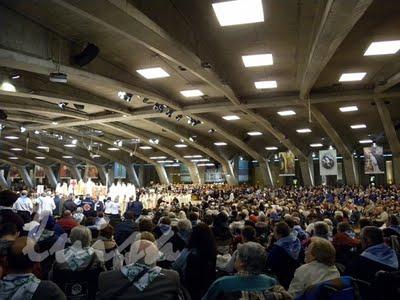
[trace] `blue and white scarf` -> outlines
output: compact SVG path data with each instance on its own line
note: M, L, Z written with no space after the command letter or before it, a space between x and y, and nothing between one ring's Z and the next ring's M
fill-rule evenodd
M155 280L158 276L162 275L161 272L162 269L159 267L155 267L151 268L146 265L138 263L128 265L124 266L121 269L122 274L130 281L132 281L133 285L141 291L142 291ZM136 278L142 271L146 271L140 278Z
M33 274L29 273L30 274L10 274L4 277L0 282L0 299L7 300L30 300L33 296L37 289L41 281Z
M295 236L293 234L289 234L288 236L281 238L276 242L275 241L275 245L279 246L285 250L288 254L291 257L295 260L297 260L298 259L301 248L301 244L299 239Z
M363 252L362 251L361 256L384 265L391 267L395 269L398 269L399 265L398 264L398 259L396 254L395 251L383 243L377 245L375 245L368 248Z

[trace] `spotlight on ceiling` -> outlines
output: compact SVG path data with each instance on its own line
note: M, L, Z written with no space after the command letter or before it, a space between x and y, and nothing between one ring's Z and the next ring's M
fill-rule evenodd
M189 141L194 142L195 142L195 141L197 137L197 136L194 135L189 137Z
M34 133L35 134L37 135L41 133L40 132L39 130L35 130Z
M180 114L175 117L176 121L178 121L178 122L182 119L183 115Z
M18 74L13 74L9 77L13 80L15 80L20 78L21 76Z
M58 72L54 72L49 74L49 79L51 82L62 83L67 83L67 74Z
M26 128L23 126L20 127L20 132L22 133L26 132Z
M58 105L59 108L63 110L65 109L65 107L69 104L65 102L60 102Z
M157 138L150 138L149 141L149 143L154 144L159 144L159 139Z
M133 94L121 91L120 90L117 94L120 99L125 101L127 102L131 102L133 95Z
M16 92L16 89L14 85L6 81L4 81L0 86L0 90L2 90L6 92Z
M190 126L195 126L201 124L201 121L199 120L193 119L195 118L191 118L188 120L188 124L192 125Z
M155 112L163 113L165 108L166 108L168 107L162 104L156 103L153 106L153 110L157 111Z
M117 147L122 147L123 143L123 141L121 140L116 140L115 142L114 140L114 145L119 146Z
M176 111L170 108L168 108L166 114L169 118L171 118L173 113Z
M0 124L0 131L2 131L5 127L5 125L4 124Z
M215 131L216 130L212 128L208 130L209 135L210 134L213 134Z

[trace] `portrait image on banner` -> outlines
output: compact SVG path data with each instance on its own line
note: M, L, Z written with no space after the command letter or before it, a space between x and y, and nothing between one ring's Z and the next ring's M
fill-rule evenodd
M116 163L115 162L114 169L114 178L118 179L125 179L126 177L126 168L122 164Z
M92 165L87 165L86 167L87 177L90 178L95 178L97 179L99 175L99 173L97 167Z
M34 177L37 178L44 178L45 176L45 171L43 167L36 165L35 164Z
M320 175L323 176L334 175L338 175L337 156L337 151L334 149L329 149L327 150L320 150L319 153L319 159Z
M294 154L290 151L286 151L288 152L281 152L279 153L280 167L280 172L279 176L295 176L295 158Z
M13 166L11 166L9 170L9 172L8 177L11 178L19 178L21 177L19 171L17 167Z
M383 147L379 146L374 146L370 147L365 147L363 148L364 152L364 168L365 174L384 174L384 168L385 162L383 154Z
M68 166L64 165L61 165L59 171L59 177L62 178L71 178L72 176L71 171Z

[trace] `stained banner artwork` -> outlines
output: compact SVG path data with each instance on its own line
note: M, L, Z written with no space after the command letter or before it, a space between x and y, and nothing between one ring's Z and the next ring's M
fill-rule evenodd
M294 154L290 151L286 151L288 152L281 152L279 153L280 167L280 172L279 176L295 176L295 158Z
M383 154L383 147L379 146L374 146L370 147L365 147L363 148L364 152L364 168L365 174L384 174L384 168L385 162Z
M338 175L337 158L337 151L334 149L329 149L327 150L320 150L319 153L319 157L320 175L323 176L334 175Z

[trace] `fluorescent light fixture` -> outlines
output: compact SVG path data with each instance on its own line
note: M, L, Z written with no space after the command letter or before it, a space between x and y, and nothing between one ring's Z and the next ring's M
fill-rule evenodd
M205 95L203 93L203 92L197 89L192 89L194 90L186 90L180 91L181 94L186 97L197 97Z
M150 146L140 146L139 148L143 150L149 150L153 148Z
M190 161L195 162L207 162L210 160L206 158L201 158L199 159L193 159Z
M315 144L310 144L310 147L316 148L321 147L324 145L320 143L313 143Z
M70 148L74 148L77 146L74 144L65 144L64 147Z
M277 115L284 116L288 116L295 115L296 113L295 111L291 110L287 110L285 111L280 111L276 112L279 114Z
M227 116L223 116L222 118L228 121L239 120L240 118L239 116L235 115L225 115Z
M264 148L269 151L278 150L278 147L274 146L269 146Z
M9 150L14 151L21 151L24 149L20 148L12 148Z
M180 164L179 163L176 163L172 164L165 164L164 167L180 167Z
M224 142L214 142L214 145L217 146L225 146L228 144Z
M357 72L353 73L343 73L339 79L339 82L345 82L356 81L360 81L365 77L366 73L367 72Z
M358 111L358 107L356 106L344 106L346 107L341 107L338 109L342 112L347 112Z
M394 54L400 49L400 40L395 40L391 41L372 42L365 52L363 56L381 55Z
M215 3L211 4L215 13L219 23L222 26L227 26L245 24L256 23L264 21L264 15L262 3L262 0L237 0L233 1L227 1Z
M36 156L35 159L42 160L44 160L46 158L42 156Z
M189 158L187 159L194 158L202 158L202 155L188 155L184 156L184 158Z
M257 131L250 131L252 132L248 132L246 133L250 136L258 136L262 135L262 133Z
M277 88L277 83L274 79L273 81L260 81L254 82L255 87L258 89L268 89Z
M93 158L97 158L102 157L98 154L94 154L90 156Z
M136 70L140 75L147 79L152 79L169 77L170 76L165 70L160 67L156 67L152 68L149 68Z
M255 55L246 55L242 56L243 64L244 62L245 67L253 67L262 66L273 65L273 58L272 54L257 54Z
M188 146L185 144L176 144L175 147L180 148L185 148Z
M12 156L8 158L12 160L17 160L18 158L19 157Z
M110 151L118 151L121 149L114 147L113 147L106 148Z
M295 130L299 133L308 133L312 132L312 130L308 128L304 128L300 129Z
M35 148L39 149L46 150L50 148L48 146L40 145Z
M357 124L349 126L353 129L362 129L368 127L364 124Z
M71 159L74 157L67 155L63 156L62 157L62 158L67 159Z
M367 139L363 140L359 140L359 143L362 144L367 144L372 143L374 142L370 139Z
M201 164L198 164L196 165L200 167L205 166L215 166L214 163L199 163Z
M8 82L3 82L0 87L0 91L1 90L8 92L16 92L16 89L14 85Z
M54 125L58 125L58 122L54 121L51 123Z
M5 136L5 138L11 140L16 140L20 138L16 136L15 136Z
M155 160L160 160L168 158L165 156L153 156L155 157L150 157L150 159Z
M157 161L157 163L172 163L175 161L171 160L161 160Z

